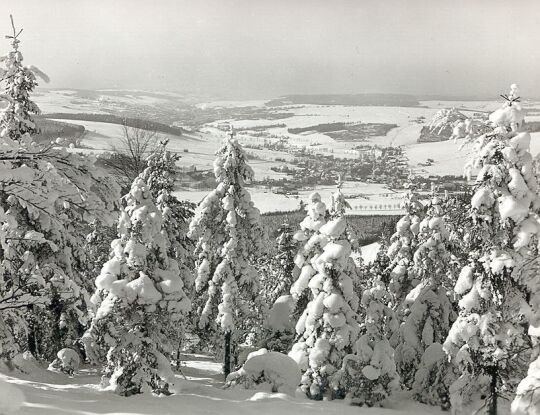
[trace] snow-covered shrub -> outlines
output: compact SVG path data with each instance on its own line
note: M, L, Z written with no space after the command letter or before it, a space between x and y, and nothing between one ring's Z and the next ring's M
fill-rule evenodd
M472 402L473 396L482 393L486 396L486 405L492 412L496 410L498 395L514 392L517 385L516 379L524 375L526 364L530 354L530 341L524 329L527 315L534 333L535 315L534 310L535 292L538 286L538 274L533 271L538 269L537 239L540 228L536 212L540 207L539 187L534 170L533 159L529 152L530 133L518 131L524 120L517 93L517 88L513 85L505 105L489 117L493 125L492 131L477 138L469 167L479 169L476 180L475 191L470 204L469 211L473 224L468 235L470 250L467 263L462 269L453 291L462 297L459 302L460 312L445 341L444 348L461 375L450 387L452 408L457 413L469 413L468 405ZM529 287L530 293L525 292L524 287ZM525 299L530 296L529 306Z
M347 225L341 206L333 207L333 218L318 228L319 233L312 236L322 248L322 252L310 258L310 264L304 264L299 279L303 277L304 271L308 266L310 270L306 275L305 285L310 289L310 300L296 325L296 332L299 337L289 354L298 364L303 373L301 385L301 390L313 399L321 399L331 391L330 384L331 378L341 366L343 358L352 351L352 347L358 335L359 327L356 318L359 300L353 289L354 282L352 277L355 266L351 256L351 244L344 236ZM293 296L304 290L295 290L296 282L292 290Z
M260 213L251 200L250 194L245 187L246 181L253 180L253 171L246 162L246 154L238 142L232 135L219 150L214 164L214 172L217 183L217 187L207 195L198 207L190 226L189 236L196 241L197 273L195 282L196 292L196 302L199 306L199 328L206 333L220 332L225 340L225 374L229 373L231 354L235 355L235 344L244 341L247 335L261 329L264 306L260 293L259 279L253 264L255 256L259 254L262 247L263 231L260 220Z
M24 396L22 392L15 386L7 382L0 378L0 415L8 415L15 414L20 408L24 402Z
M262 335L263 337L262 346L269 350L284 353L289 352L294 340L295 332L294 323L291 318L294 310L295 304L291 295L285 295L278 298L274 303L265 322Z
M451 367L448 361L447 356L440 343L431 343L424 351L415 373L414 381L412 385L413 397L420 402L435 406L441 406L441 408L446 410L450 408L449 390L449 386L454 377Z
M362 299L362 305L366 312L365 327L366 332L355 343L352 354L345 356L341 369L335 375L333 381L333 387L341 392L351 404L373 406L379 404L393 393L399 390L400 382L393 356L395 352L387 339L388 333L396 329L398 323L394 312L388 305L391 298L380 279L375 279L369 289L365 290Z
M71 375L78 371L80 364L80 356L76 351L71 348L64 348L57 353L57 357L49 366L49 370L58 371Z
M301 373L295 361L285 354L277 352L269 351L263 348L248 355L247 359L242 368L229 374L226 380L227 386L241 385L247 389L255 389L294 395L296 389L300 382L301 377Z
M170 393L175 380L167 357L177 347L176 340L181 321L190 309L190 302L183 291L183 283L177 262L168 256L168 245L167 236L163 231L163 217L152 200L152 195L143 179L139 177L133 182L130 192L122 199L125 206L118 224L119 238L112 242L111 259L105 263L96 281L96 291L92 299L98 306L90 327L83 338L86 351L91 360L99 361L106 355L104 382L118 394L127 396L148 391L159 393Z

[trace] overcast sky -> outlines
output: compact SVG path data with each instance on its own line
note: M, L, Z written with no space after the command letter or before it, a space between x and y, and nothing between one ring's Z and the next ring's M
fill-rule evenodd
M13 13L17 26L24 28L21 47L26 63L36 65L51 77L51 88L121 88L202 92L234 97L269 97L290 93L347 93L382 92L467 95L486 94L492 96L507 90L510 83L519 83L524 96L540 96L540 0L400 0L39 0L4 0L0 24L3 33L10 33L9 12ZM8 40L1 39L3 51L8 49Z

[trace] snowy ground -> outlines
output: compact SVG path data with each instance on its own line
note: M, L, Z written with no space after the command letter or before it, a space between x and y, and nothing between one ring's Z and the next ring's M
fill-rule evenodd
M215 128L221 121L229 122L237 128L252 128L263 126L284 124L285 126L270 128L266 131L276 137L287 137L289 146L304 147L320 153L350 158L357 156L351 149L360 143L356 142L337 141L322 133L290 134L288 128L313 126L319 124L338 122L393 123L399 125L386 135L368 138L367 142L384 146L402 146L416 174L429 175L462 174L464 164L470 153L469 149L458 150L459 145L452 142L426 143L416 143L423 125L417 122L419 117L424 117L427 123L436 111L442 108L456 107L471 117L474 112L488 112L500 107L500 101L489 101L422 101L418 107L347 106L343 105L297 105L285 108L293 116L282 119L247 119L217 120L206 125L202 132L192 137L170 137L170 148L183 154L180 166L202 169L211 169L215 151L220 147L224 133ZM182 101L186 98L162 93L155 96L143 91L94 91L87 96L68 90L40 91L36 100L44 112L100 112L104 107L111 111L124 106L157 106L175 99ZM119 125L84 121L69 121L86 127L88 133L82 144L98 151L109 150L122 134ZM284 175L272 171L271 168L287 163L275 162L276 158L289 160L291 155L278 151L248 149L257 159L252 161L256 176L278 178ZM197 105L203 107L264 106L264 100L251 101L225 101L205 102ZM259 137L248 132L238 132L238 138L243 143L262 144L268 137ZM540 133L533 135L531 152L534 156L540 152ZM540 104L532 101L523 103L525 108L536 109ZM421 166L428 158L435 160L431 166ZM538 120L539 116L533 114L525 120ZM283 111L278 106L271 111Z
M0 374L0 378L16 385L25 394L25 404L13 415L94 415L103 414L126 415L149 415L153 414L168 415L178 414L201 415L215 414L226 415L258 414L303 415L323 414L332 415L399 415L416 415L443 414L439 409L419 404L406 399L405 395L388 404L388 408L362 408L346 405L343 401L317 402L299 397L240 389L222 389L221 365L204 355L188 355L182 372L187 377L185 381L181 374L176 375L181 388L180 394L167 397L157 397L149 395L142 395L126 398L101 390L99 386L99 377L93 369L85 369L72 378L43 370L31 375L11 375Z
M288 107L286 111L292 113L292 117L276 120L269 119L245 120L241 119L216 121L209 124L198 133L181 137L169 136L170 141L169 148L182 156L178 164L182 167L203 170L211 170L216 151L226 134L214 127L222 121L228 121L237 128L241 128L285 124L285 127L277 127L266 130L276 137L288 137L288 145L308 148L323 154L331 154L341 157L357 157L351 150L358 142L337 141L321 133L313 133L297 135L288 133L287 128L304 127L333 122L395 123L399 125L384 136L368 138L367 142L384 146L402 146L415 174L425 175L461 175L465 163L470 155L470 145L459 151L459 144L448 141L433 143L416 143L423 125L417 123L418 117L424 117L427 123L437 110L454 106L470 116L474 112L485 112L492 111L500 106L499 101L422 101L420 107L396 107L321 105L299 105ZM95 91L89 98L82 98L73 91L54 90L46 92L36 97L44 112L99 112L99 108L127 105L159 105L163 101L176 98L172 96L157 97L146 95L142 90L120 96L114 94L108 95L106 91ZM114 124L70 120L69 122L85 126L88 133L83 140L83 145L97 152L110 150L122 135L121 127ZM287 163L275 159L291 160L292 155L278 151L246 149L255 158L250 162L258 179L266 177L278 179L285 175L270 169ZM292 209L298 206L299 198L273 194L263 191L253 197L263 212ZM400 212L395 201L382 198L378 200L372 197L369 204L366 200L352 205L355 214L374 214L385 209L392 214ZM264 100L250 101L205 102L199 106L263 106ZM260 137L241 130L237 136L241 143L263 144L268 137ZM540 154L540 133L532 133L531 154ZM525 108L536 109L540 104L536 102L525 102ZM196 201L203 197L196 192L184 198ZM539 115L532 115L525 120L539 120ZM435 160L429 167L424 165L428 158ZM381 210L381 204L390 206Z
M398 215L404 212L400 207L403 198L403 193L388 190L385 185L359 182L346 182L342 190L351 207L346 214L351 215ZM249 190L256 207L263 213L279 211L289 211L298 209L301 200L306 202L310 193L317 191L321 196L323 201L328 204L331 202L331 196L335 191L335 186L317 186L309 190L300 191L298 195L286 195L273 193L265 187L250 187ZM190 189L175 191L174 195L181 200L187 200L198 203L207 195L209 191L194 191Z

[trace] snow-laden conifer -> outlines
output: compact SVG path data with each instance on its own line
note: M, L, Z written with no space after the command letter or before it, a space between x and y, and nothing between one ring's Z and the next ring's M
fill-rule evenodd
M187 294L191 292L194 282L192 270L194 263L192 257L193 243L187 236L189 229L189 222L193 215L194 204L182 201L173 195L175 181L177 176L176 163L180 157L166 148L169 140L163 140L147 158L147 166L141 176L146 183L152 195L154 202L163 216L164 232L166 232L169 245L168 252L169 257L173 258L178 262L184 284L184 290Z
M111 259L104 264L100 274L96 279L96 291L92 299L99 304L90 328L83 338L88 356L99 361L106 350L106 363L104 373L104 380L112 391L125 396L150 391L157 393L169 393L174 391L174 376L166 357L176 345L171 342L190 306L190 302L183 291L183 283L177 261L169 257L167 235L163 230L163 217L153 202L152 193L143 179L139 177L133 182L130 192L123 198L124 208L118 223L119 238L112 242Z
M361 335L354 345L352 353L345 356L341 369L334 378L334 387L344 393L347 400L352 404L372 406L377 405L393 393L399 390L400 383L394 359L394 351L389 342L388 338L389 334L396 330L399 323L395 313L389 305L392 299L383 282L380 278L375 278L371 282L369 287L363 293L361 303L365 313L365 333Z
M394 296L393 305L394 309L398 310L402 305L405 298L411 289L415 287L420 281L413 275L409 275L409 269L413 263L413 255L416 248L416 240L423 211L423 207L418 198L419 197L410 183L410 188L406 195L402 205L407 213L396 223L396 232L390 237L390 244L387 251L387 255L390 259L389 269L390 273L389 292Z
M461 270L454 289L461 298L459 302L460 312L445 341L444 348L462 375L450 386L452 408L457 413L470 413L468 406L476 395L486 395L486 408L491 415L497 413L498 396L515 392L517 378L525 372L525 365L530 354L530 341L524 328L528 316L534 316L528 309L523 286L534 286L537 277L530 278L530 262L534 253L539 229L538 216L534 213L540 207L539 190L529 149L530 133L519 131L523 124L523 115L516 86L512 85L511 91L502 107L489 116L492 131L477 138L474 144L473 159L467 168L479 168L469 210L473 223L469 238L470 250L468 262ZM531 326L534 332L534 317Z
M306 217L301 221L299 230L294 234L293 238L301 244L295 257L294 262L298 270L298 275L291 288L290 292L296 303L294 315L294 320L297 320L303 312L310 298L308 291L308 284L311 278L316 272L312 265L312 259L321 254L322 248L328 241L325 235L321 235L319 230L326 222L327 211L326 204L322 202L320 194L315 192L309 196L309 200L305 207L306 213Z
M31 114L38 112L37 107L30 99L30 94L36 85L33 69L22 66L22 55L19 49L20 33L15 31L11 38L13 50L2 60L6 68L2 71L8 108L0 120L0 265L0 318L4 322L0 325L11 333L0 332L0 336L14 337L21 352L28 347L40 357L51 358L63 347L72 345L86 319L89 296L82 269L87 257L83 249L84 237L83 226L98 217L107 222L112 222L118 197L118 188L95 166L93 158L70 153L57 145L36 143L33 135L37 130ZM13 349L6 357L12 357Z
M294 263L298 243L294 238L293 228L287 223L283 223L277 231L278 235L276 239L277 251L274 257L269 260L269 275L265 284L265 294L268 304L273 304L280 296L289 294L292 286L299 274L299 270Z
M320 226L316 225L319 233L312 236L308 242L315 238L322 249L321 253L309 258L309 264L304 263L303 266L309 265L312 270L306 284L310 291L310 300L296 325L298 340L293 346L289 354L299 365L303 373L301 385L301 390L313 399L321 399L332 391L330 381L341 367L344 356L352 352L352 347L358 335L359 326L356 320L359 300L353 289L354 262L351 258L351 244L346 238L347 223L344 214L346 203L339 188L334 198L330 220ZM317 216L309 216L305 219L311 224L322 219ZM313 208L313 202L319 203L316 199L311 202Z
M213 326L221 332L225 341L224 353L225 357L224 368L225 376L230 372L231 358L236 342L245 340L245 335L260 323L261 302L259 278L253 266L253 259L262 249L263 230L261 226L259 210L254 206L245 184L253 178L253 171L247 163L246 154L231 132L231 137L227 139L217 154L214 164L214 172L217 183L217 187L207 195L198 207L190 226L189 236L196 241L197 273L195 284L198 295L202 297L203 306L200 312L200 329L211 330Z
M402 382L408 388L412 388L416 373L420 368L424 353L430 347L429 355L434 356L434 348L439 348L442 356L442 344L445 340L452 322L455 318L452 304L449 298L449 291L452 283L451 274L451 255L447 249L448 235L443 216L440 197L433 195L427 206L426 215L419 224L416 249L413 255L413 262L408 271L410 276L420 282L407 295L403 301L402 310L404 318L402 323L392 342L395 346L395 359ZM414 391L419 400L433 403L433 396L442 392L438 399L441 404L446 405L448 401L448 393L443 391L449 386L439 383L446 381L435 373L425 374L426 368L422 368L422 376L437 378L438 382L431 382L427 379L421 382L415 382L419 389Z
M0 120L0 137L4 137L13 140L19 140L27 134L31 136L37 133L39 130L32 116L40 113L38 106L29 98L37 84L36 75L42 78L45 82L49 81L48 77L36 67L23 65L23 56L19 49L20 40L19 37L22 31L16 31L12 17L10 16L14 35L6 36L6 38L10 39L12 50L0 58L4 66L0 71L1 80L4 84L3 88L4 92L2 98L7 99L7 105Z

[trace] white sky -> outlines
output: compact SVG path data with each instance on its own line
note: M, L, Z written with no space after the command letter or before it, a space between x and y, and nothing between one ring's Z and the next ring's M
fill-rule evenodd
M13 13L17 26L24 28L21 47L26 63L38 66L52 78L51 88L121 88L188 91L247 97L269 97L289 93L346 93L383 92L466 95L485 94L493 96L506 91L510 83L517 82L525 96L540 96L540 0L190 0L3 0L0 24L1 33L10 34L9 13ZM0 48L7 51L9 41L1 39Z

